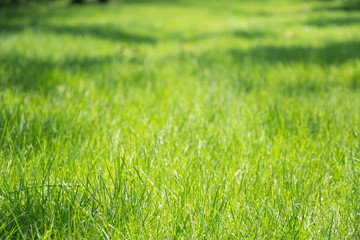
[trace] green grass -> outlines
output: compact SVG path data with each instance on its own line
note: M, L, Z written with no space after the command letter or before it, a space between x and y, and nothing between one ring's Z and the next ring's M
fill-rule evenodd
M358 11L344 11L337 7L337 2L260 1L211 3L175 1L150 3L68 6L66 2L59 2L0 7L0 238L51 239L119 239L360 239L360 16Z

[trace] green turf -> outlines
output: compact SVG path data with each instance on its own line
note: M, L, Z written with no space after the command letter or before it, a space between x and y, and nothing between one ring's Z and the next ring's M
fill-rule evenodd
M358 11L345 11L338 7L339 2L295 1L280 2L238 1L219 2L176 1L168 2L98 5L68 6L67 1L0 7L0 238L53 239L120 239L360 239L360 15Z

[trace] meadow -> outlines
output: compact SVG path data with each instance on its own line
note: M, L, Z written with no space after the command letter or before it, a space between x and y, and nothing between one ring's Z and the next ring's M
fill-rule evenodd
M0 7L0 239L360 239L360 12L344 10L339 2L297 1L183 1L161 1L111 2L105 6L90 2L80 6L69 5L68 1L42 2Z

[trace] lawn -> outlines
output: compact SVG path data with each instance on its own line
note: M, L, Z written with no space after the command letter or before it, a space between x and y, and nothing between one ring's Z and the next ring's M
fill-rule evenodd
M90 3L80 6L69 6L68 1L42 2L0 7L0 239L14 238L27 239L314 239L360 239L360 11L344 11L337 2L299 1L185 1L110 2L107 6Z

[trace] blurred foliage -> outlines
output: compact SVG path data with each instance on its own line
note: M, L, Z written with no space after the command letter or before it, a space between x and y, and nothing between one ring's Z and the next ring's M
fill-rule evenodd
M179 1L177 0L60 0L65 2L80 3L92 3L96 2L103 3L107 2L124 3L153 3L166 2L170 2ZM329 3L334 4L338 6L338 9L347 10L360 10L360 0L320 0L318 1L322 1L325 6ZM2 5L17 4L21 4L35 2L45 3L49 2L60 1L58 0L0 0L0 4ZM271 2L274 0L257 0L260 2ZM310 0L296 0L294 1L303 2L307 2ZM205 2L205 3L209 1L199 0L195 0L195 2ZM239 2L244 1L244 0L227 0L230 1ZM188 1L191 2L193 1Z
M98 2L102 3L112 1L110 2L125 3L131 3L150 2L166 2L166 0L61 0L65 2L67 2L65 1L76 3L89 3ZM6 5L11 4L24 4L34 2L41 3L54 2L59 0L0 0L0 4Z
M360 7L360 0L343 0L343 4L344 3L346 7L351 8L355 8L359 9Z

